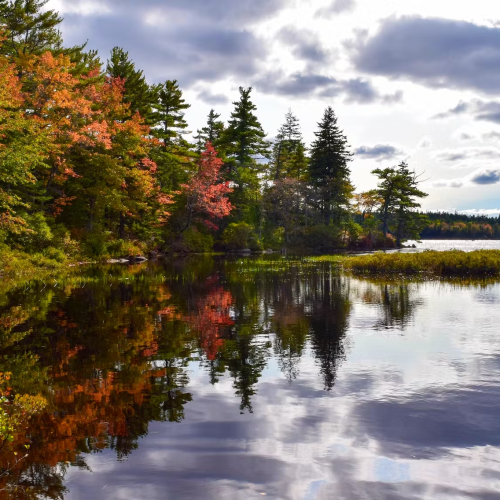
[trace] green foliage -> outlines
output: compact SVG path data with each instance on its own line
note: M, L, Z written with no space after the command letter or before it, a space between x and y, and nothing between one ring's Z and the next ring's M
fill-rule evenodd
M444 252L434 251L428 251L417 253L385 253L379 252L371 255L343 258L342 263L345 268L360 274L387 274L402 273L406 274L429 273L439 276L500 276L500 250L479 250L471 252L453 250Z
M49 259L53 260L59 263L63 263L67 261L67 257L63 250L59 248L49 247L43 251L43 255Z
M352 153L350 153L347 139L337 124L338 120L332 108L328 107L325 111L322 121L318 125L319 130L315 134L316 138L310 148L309 178L315 189L316 198L315 203L321 214L323 223L328 225L332 221L339 225L344 218L347 211L352 188L349 181L350 172L348 164L351 160Z
M43 213L37 212L37 213L23 217L26 221L29 232L25 232L18 236L14 236L13 240L24 248L29 250L38 251L42 250L50 246L54 236L51 227L48 222L47 219Z
M285 229L282 227L278 227L273 229L270 235L265 239L264 244L265 248L270 248L274 250L277 250L283 247L285 240Z
M106 232L99 228L97 228L92 231L86 234L82 242L82 249L85 255L94 258L100 258L108 256L108 248L110 241L110 233Z
M402 240L410 238L417 238L427 222L427 218L416 211L421 205L415 200L428 196L418 188L420 183L416 174L410 170L407 163L403 162L396 168L375 169L372 173L379 177L379 183L377 193L380 198L380 210L382 222L382 231L385 238L390 230L395 235L397 246L401 246Z
M309 228L303 232L301 240L299 240L299 246L313 253L326 253L331 252L343 246L342 235L340 227L336 226L322 224L318 224Z
M169 80L152 88L156 98L153 107L153 112L151 119L155 126L151 130L152 135L160 141L160 147L154 152L153 157L157 164L159 169L161 187L164 192L168 192L179 189L180 185L188 180L189 174L193 169L192 161L195 156L192 145L184 138L188 126L184 116L184 111L189 108L190 104L186 103L182 92L176 80Z
M152 113L152 109L156 97L155 92L147 83L143 71L135 69L135 65L129 58L128 53L121 48L115 46L112 50L110 59L107 64L106 71L109 76L113 78L119 78L125 81L124 102L130 105L129 109L131 116L138 112L144 119L146 123L151 124L153 120Z
M252 87L247 88L239 87L240 100L233 103L235 107L232 113L227 127L222 136L221 140L226 154L230 161L229 168L230 175L239 169L250 168L256 169L256 158L266 158L269 154L269 144L265 139L266 135L259 121L254 113L257 109L250 98Z
M227 250L236 250L249 249L253 251L263 250L262 245L256 234L253 226L244 222L240 222L238 223L231 223L224 231L222 235L222 243Z
M18 60L32 54L40 54L48 50L56 49L62 47L62 39L61 34L57 27L63 20L56 11L42 9L50 0L0 0L0 25L5 26L7 40L2 46L0 53L13 59Z
M220 114L215 113L214 109L211 109L207 119L207 125L200 130L197 131L197 135L195 138L197 141L197 151L200 155L205 148L207 142L210 142L218 152L220 157L223 152L223 147L219 148L221 145L221 139L225 129L224 122L219 120Z
M363 232L363 227L359 224L349 219L344 225L344 238L348 243L349 248L354 248L356 247Z
M196 227L191 227L182 234L182 238L170 249L173 251L179 251L191 253L208 253L213 250L214 240L212 234L205 234L197 229Z
M57 255L50 250L46 249L47 254L37 253L27 253L17 250L13 251L6 244L0 244L0 292L4 293L8 290L12 288L34 280L42 280L47 279L56 275L62 276L70 271L65 260L61 261L60 252L56 249Z
M307 164L305 157L305 148L302 137L298 120L293 114L290 109L285 116L285 122L279 129L272 151L270 167L271 171L271 178L277 180L285 177L301 179L306 172Z
M144 245L139 243L139 242L120 239L117 240L112 240L105 244L106 248L106 253L109 257L114 258L126 258L130 256L144 255Z

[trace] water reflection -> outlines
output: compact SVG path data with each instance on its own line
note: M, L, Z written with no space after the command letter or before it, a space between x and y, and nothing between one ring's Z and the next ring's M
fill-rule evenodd
M500 351L490 344L500 313L494 308L500 296L498 286L464 287L443 284L381 283L355 280L340 274L328 264L262 263L203 258L172 262L163 266L104 267L85 270L86 275L60 284L13 291L0 302L1 372L11 374L0 388L11 403L16 395L42 398L46 406L17 421L13 405L3 404L10 414L3 419L15 423L9 441L4 431L0 451L0 495L4 498L102 498L100 477L115 488L108 498L250 498L264 493L273 498L330 498L332 493L349 498L407 498L426 498L426 488L436 482L425 473L415 476L410 461L455 456L460 464L468 447L481 456L483 446L500 446L500 427L495 416L500 404L496 387ZM459 307L472 301L478 306L465 318ZM139 490L124 478L128 473L147 489ZM378 336L388 329L406 334L402 337ZM81 489L91 473L96 487ZM484 467L485 474L494 474L495 465ZM407 484L405 490L387 484Z

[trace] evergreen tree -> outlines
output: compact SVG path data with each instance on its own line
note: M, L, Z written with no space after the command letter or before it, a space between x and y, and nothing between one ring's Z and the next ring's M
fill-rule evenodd
M389 222L397 205L398 176L395 168L393 167L382 169L376 169L371 172L379 178L377 193L381 200L380 209L380 213L382 224L382 230L384 237L384 241L387 237L389 226Z
M176 189L187 180L187 176L194 154L192 146L184 137L188 126L183 112L191 106L185 102L182 91L179 87L176 80L168 80L164 83L155 86L153 90L156 96L156 100L151 118L155 125L151 132L158 140L160 145L155 158L159 168L162 189L166 191Z
M350 170L348 164L351 160L352 153L350 153L347 139L337 124L337 118L332 108L328 107L324 113L323 119L318 125L319 131L315 133L316 138L311 147L311 153L309 165L309 173L310 181L317 191L317 197L316 204L322 216L323 223L329 225L332 221L338 224L342 221L343 216L346 212L346 208L352 187L349 181Z
M29 57L49 51L56 55L63 54L69 56L75 65L71 73L83 74L90 68L95 68L98 64L97 51L84 52L86 43L70 48L64 48L61 33L57 27L64 21L55 10L42 10L49 0L0 0L0 24L3 28L5 39L0 48L0 53L16 64L19 77L23 75L23 67Z
M224 132L220 141L223 155L227 158L226 164L228 180L235 181L236 187L230 197L231 204L236 208L231 215L232 221L244 221L255 227L262 227L262 213L260 183L259 172L265 167L258 161L269 156L269 143L264 139L266 134L255 114L256 107L251 100L251 87L247 88L239 87L240 100L233 103L235 107L231 115L228 126Z
M420 190L418 186L419 182L415 172L411 171L406 163L402 162L398 167L397 173L398 177L398 187L397 208L395 218L394 232L396 237L396 243L399 248L403 239L414 238L418 238L420 233L428 222L428 218L424 215L420 214L416 211L421 205L415 199L427 197L427 193Z
M107 75L113 78L120 78L124 80L124 102L130 104L130 114L133 115L138 112L147 124L152 124L152 107L154 103L155 96L153 91L147 83L142 70L137 70L134 63L129 58L128 53L121 48L117 47L112 49L110 61L108 60L106 69Z
M1 53L13 60L34 54L40 54L46 51L62 48L62 39L61 34L57 27L63 20L55 10L42 11L43 7L47 4L49 0L0 0L0 24L4 27L6 39L2 45Z
M308 164L309 160L306 154L306 148L304 143L300 141L297 146L293 156L290 163L289 170L289 176L301 180L306 180L308 172Z
M240 170L243 168L255 168L257 157L266 158L269 154L269 144L265 139L266 135L254 112L258 108L251 102L250 95L253 88L250 87L246 89L239 87L240 100L233 103L235 108L231 115L228 126L223 137L223 142L226 149L228 157L233 160L229 168L231 174L235 169Z
M284 176L299 178L297 174L305 166L304 162L305 156L305 147L302 141L302 137L298 120L293 114L290 109L285 116L285 122L279 129L273 148L271 166L274 171L274 180L277 180Z
M223 121L218 120L220 114L215 113L214 109L211 109L209 113L207 121L207 125L200 130L198 132L204 142L204 147L207 142L210 142L217 150L217 146L220 140L225 128Z
M285 139L284 130L283 126L281 126L277 133L275 141L272 148L270 167L272 172L271 173L272 177L275 181L279 180L282 175L282 170L284 159L284 143Z
M421 206L415 199L424 197L428 195L420 190L417 176L411 171L406 163L402 162L397 168L376 169L372 172L379 177L377 193L381 200L380 208L384 238L386 238L389 228L395 233L397 246L401 246L403 238L417 237L429 219L415 210Z
M292 145L297 144L302 138L299 122L298 118L292 113L291 109L289 109L285 116L285 122L283 126L283 130L286 141Z

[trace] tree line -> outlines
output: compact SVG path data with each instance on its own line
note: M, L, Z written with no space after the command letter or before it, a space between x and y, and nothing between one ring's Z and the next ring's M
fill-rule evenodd
M189 106L176 79L150 85L123 48L114 47L105 65L86 45L65 47L58 27L63 20L55 10L43 10L47 0L0 0L0 239L4 247L42 253L59 260L68 255L121 256L154 251L196 251L283 248L322 252L342 247L399 246L404 239L418 236L427 219L418 212L419 200L426 196L414 171L404 162L396 167L374 170L379 187L365 193L357 193L350 179L352 152L332 107L327 107L317 126L314 141L307 147L301 133L299 121L290 109L273 142L267 140L252 99L252 88L241 87L227 124L213 108L204 127L192 134L184 115Z

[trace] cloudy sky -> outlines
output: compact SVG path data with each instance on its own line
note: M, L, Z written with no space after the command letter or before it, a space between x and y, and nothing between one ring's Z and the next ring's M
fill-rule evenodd
M393 165L404 159L421 174L429 195L423 206L427 209L486 211L496 215L500 210L500 6L489 0L462 2L446 0L108 0L50 0L48 7L58 9L65 18L62 29L67 45L89 40L89 47L98 49L104 62L113 46L120 46L127 50L151 83L176 78L192 106L186 115L192 131L202 126L212 106L227 120L240 85L253 86L258 115L269 137L274 137L288 107L300 118L305 139L309 144L326 105L332 105L356 155L352 164L353 180L358 190L371 189L377 180L369 173L373 168Z

